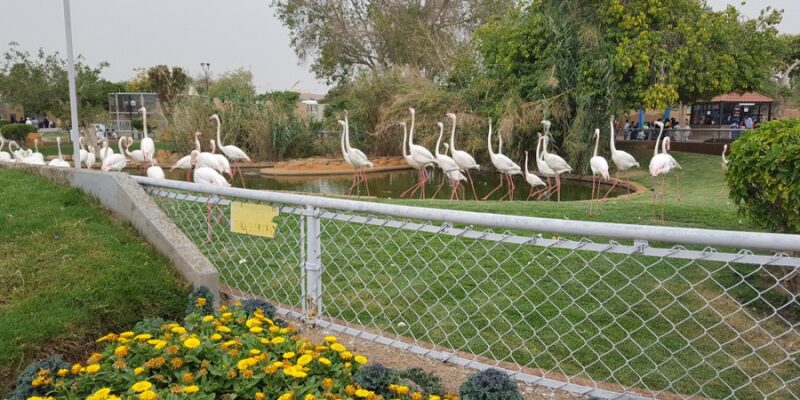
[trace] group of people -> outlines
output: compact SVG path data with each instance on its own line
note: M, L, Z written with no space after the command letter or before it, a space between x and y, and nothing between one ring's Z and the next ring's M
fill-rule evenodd
M683 127L675 117L666 120L659 118L655 121L645 121L641 129L633 122L627 119L622 128L625 140L655 140L659 133L659 130L657 122L664 125L665 134L670 135L675 141L688 141L691 134L691 129L687 119Z
M22 117L17 119L16 115L11 115L9 119L10 123L23 123L29 125L34 125L41 129L48 128L55 128L55 122L51 121L46 117L41 120L37 120L36 118L26 117Z

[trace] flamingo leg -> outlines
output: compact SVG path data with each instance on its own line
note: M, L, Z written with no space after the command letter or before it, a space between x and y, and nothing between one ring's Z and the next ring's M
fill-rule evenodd
M478 200L474 185L474 182L472 178L469 170L467 170L467 175L473 194L474 200Z
M451 183L451 193L450 200L451 202L454 198L457 200L458 200L457 189L457 181Z
M422 175L422 171L421 169L416 171L418 172L417 182L412 186L400 195L400 198L404 198L406 194L410 191L411 191L409 198L413 198L413 196L416 191L419 187L421 182L423 181Z
M661 224L665 224L664 212L665 204L665 188L666 176L662 174L662 180L661 197L661 201L662 205L661 210Z
M594 199L595 193L595 188L596 182L595 184L596 179L596 175L592 174L592 186L590 203L589 216L592 216Z
M560 178L560 174L557 173L556 176L556 180L557 198L557 202L560 202L560 191L561 187Z
M677 189L676 201L681 202L680 187L680 175L677 173L675 173Z
M240 177L242 188L246 188L245 182L243 177L243 173L240 166L237 165L235 168L238 173Z
M462 191L462 199L465 200L466 200L466 185L463 185L459 183L459 187Z
M530 200L530 197L536 197L537 199L541 196L542 192L544 192L548 189L546 185L544 188L534 191L528 195ZM530 189L533 190L533 189L534 188Z
M509 174L508 173L507 177L509 185L508 184L509 191L508 195L509 197L509 201L513 201L513 195L515 190L515 186L513 180L513 176Z
M444 171L441 177L440 182L440 183L437 188L432 197L432 198L436 198L436 197L443 186L445 182L445 176Z
M606 199L610 193L618 184L619 183L620 171L618 168L616 172L616 178L615 176L614 182L611 187L606 193L603 197L603 199Z
M209 198L209 201L207 201L207 215L206 219L207 227L207 237L205 241L204 240L204 244L208 244L212 242L212 227L211 220L212 206Z
M485 196L481 199L483 200L486 200L496 191L501 188L504 182L505 175L504 173L500 173L500 182L497 187L496 187L490 192Z
M365 171L365 170L362 169L363 183L364 181L366 189L367 195L367 197L370 197L370 194L368 181L368 177Z

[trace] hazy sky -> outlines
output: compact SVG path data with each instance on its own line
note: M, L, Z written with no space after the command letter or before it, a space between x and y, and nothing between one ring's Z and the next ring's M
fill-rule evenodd
M268 0L71 0L75 54L82 54L92 65L104 60L112 64L105 72L106 79L115 81L128 79L135 74L134 68L162 64L182 66L193 74L201 72L200 62L210 62L212 75L240 67L252 70L258 91L287 89L296 84L295 89L322 93L327 89L324 83L317 81L309 71L309 65L300 63L289 46L288 32L274 16ZM32 52L41 47L50 52L54 51L65 52L62 0L0 0L3 18L0 24L0 50L4 50L8 42L17 41L22 48ZM759 10L769 5L785 10L784 21L780 27L783 32L800 34L800 26L795 21L800 15L800 0L751 0L742 8L746 16L756 16ZM717 10L728 4L740 5L741 1L721 0L707 0Z

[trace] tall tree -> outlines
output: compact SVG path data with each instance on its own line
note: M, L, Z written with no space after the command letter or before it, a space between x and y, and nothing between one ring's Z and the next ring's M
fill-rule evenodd
M147 76L153 91L158 95L162 109L167 116L171 115L175 105L180 97L187 89L192 80L181 67L172 67L171 69L165 65L157 65L148 69Z
M255 89L253 82L253 74L249 71L241 68L236 70L224 73L209 87L208 95L213 98L218 98L224 100L232 100L251 99L256 96Z
M351 77L355 69L381 69L393 65L409 65L421 71L431 78L448 71L459 44L468 42L472 32L490 16L512 4L512 0L399 0L273 0L277 16L289 28L292 46L299 58L312 60L312 69L318 78L340 83Z

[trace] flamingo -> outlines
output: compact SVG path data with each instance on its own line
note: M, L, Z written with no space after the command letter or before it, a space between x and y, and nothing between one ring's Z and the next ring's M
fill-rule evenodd
M435 198L441 188L444 184L445 177L453 171L459 171L460 169L454 159L446 155L446 153L440 153L439 149L441 145L441 141L443 136L444 126L443 122L437 122L437 126L439 127L439 134L434 154L435 156L436 162L439 167L443 171L444 175L439 186L433 196ZM453 191L457 190L454 183ZM454 194L451 191L451 200ZM456 180L457 181L460 185L460 180Z
M345 141L345 149L347 154L346 161L357 171L357 175L360 175L360 179L355 179L353 184L347 192L349 195L355 187L359 186L360 182L365 182L368 197L369 195L368 177L364 171L365 168L373 168L373 163L369 161L366 155L360 150L350 146L349 135L349 124L347 112L345 110L345 131L344 135Z
M549 137L547 133L549 129L549 124L545 126L545 133L543 137L542 156L543 161L554 171L556 184L555 185L555 189L557 193L557 201L560 202L560 191L561 187L560 178L560 174L571 172L572 168L565 160L556 154L547 152L547 148L549 141Z
M251 160L245 152L236 146L232 145L223 145L221 138L221 122L218 114L211 115L208 120L215 119L217 127L216 134L216 143L218 144L221 151L225 156L233 162L238 163L244 161L250 162ZM236 163L234 167L239 174L244 188L244 181L241 169Z
M528 151L525 151L525 163L524 176L527 183L531 186L529 192L528 199L534 195L533 189L538 186L546 186L545 182L540 179L539 177L534 174L529 172L528 165L529 160L528 155Z
M658 193L656 179L658 176L662 176L662 183L661 187L662 203L661 222L664 223L664 200L665 176L673 169L676 162L666 151L666 147L668 144L667 137L665 140L662 153L658 152L659 141L660 141L663 134L663 124L660 120L654 123L659 126L660 130L654 148L653 156L650 161L649 166L649 171L653 179L653 189L654 193L653 198L653 219L655 219L655 210Z
M88 147L88 151L86 160L85 164L86 164L87 169L92 169L94 164L96 161L95 153L95 149L93 146L89 145Z
M450 154L462 171L466 172L466 177L472 188L474 200L478 200L474 186L474 183L471 177L470 170L473 169L480 170L480 165L476 163L474 158L470 154L465 151L457 150L454 143L454 137L456 130L456 113L448 113L445 115L452 120L452 127L450 139Z
M88 156L88 151L87 151L85 146L84 137L80 135L79 140L79 148L80 146L79 153L80 163L85 163L86 160Z
M186 155L180 159L174 164L170 167L170 171L177 169L183 169L187 171L186 176L186 180L190 180L190 171L192 170L193 166L191 158L191 155ZM201 147L199 137L203 133L199 132L194 132L195 144L195 150L199 152L201 151Z
M151 163L151 166L147 169L146 173L149 178L161 179L165 179L165 175L163 169L159 167L155 159L153 159Z
M21 149L17 142L12 140L13 141L10 141L8 146L11 153L13 157L15 162L21 162L24 157L25 152ZM17 148L15 149L17 150L12 150L12 146Z
M410 198L412 198L416 192L424 182L424 178L423 176L426 165L417 162L408 152L407 140L408 136L407 126L405 122L400 123L403 129L403 144L402 153L405 160L408 164L418 172L418 180L415 184L400 195L402 199L411 190ZM419 194L423 194L421 190Z
M216 144L215 140L211 139L210 141L211 153L214 156L219 167L218 171L223 174L227 174L233 179L233 175L230 164L227 158L222 154L215 154L216 148Z
M2 151L2 150L5 145L5 140L1 135L0 137L0 161L7 162L13 162L15 161L11 153L9 152ZM9 149L11 147L9 142Z
M123 145L127 138L124 136L118 140L119 153L114 153L107 155L105 159L102 160L101 167L101 171L121 171L125 168L127 164L127 160L123 149Z
M595 129L594 133L595 141L596 141L594 149L593 156L590 160L590 166L592 173L592 193L590 203L589 215L592 216L592 206L595 196L595 182L598 175L599 175L601 180L606 181L609 179L609 166L606 159L598 154L600 131L599 129ZM599 197L600 182L596 182L597 189L597 193Z
M611 158L617 170L615 179L613 184L603 198L606 198L619 182L620 173L632 168L640 166L636 159L630 154L624 151L616 149L615 144L614 117L613 114L610 118L610 144ZM630 192L630 185L626 185L628 188L628 192Z
M103 139L102 147L99 153L100 159L101 161L105 160L105 158L112 154L114 154L114 152L113 148L110 148L108 144L108 140L106 138L104 141Z
M410 107L409 111L411 115L411 125L409 133L409 154L416 162L423 165L423 168L420 170L422 178L422 182L420 184L422 198L425 199L425 187L429 177L427 167L436 165L436 159L430 151L423 146L414 144L415 113L415 109Z
M69 168L71 166L69 162L64 161L61 149L61 141L60 136L56 138L58 153L58 158L50 161L48 164L49 166L65 168ZM0 157L3 155L0 153ZM0 144L0 148L2 147Z
M450 182L452 188L450 201L454 200L452 199L458 200L458 188L460 187L462 190L462 198L466 199L465 191L464 187L460 185L462 181L467 181L467 177L463 174L461 170L455 170L444 175ZM442 143L445 148L445 155L449 149L449 145L446 143Z
M727 171L728 169L728 161L726 157L727 148L728 148L727 144L726 143L723 147L723 151L721 155L722 159L721 165L723 170ZM3 146L0 146L0 150L2 147Z
M37 161L37 165L42 165L44 164L44 158L43 154L39 152L38 147L38 145L39 139L34 139L34 144L35 150L36 151L31 154L30 153L30 157L34 158L40 162L42 163L40 164Z
M555 173L544 161L542 157L541 148L543 141L543 136L540 132L537 133L538 137L536 152L536 159L537 169L539 172L539 174L547 178L547 185L545 189L539 197L542 198L546 195L550 195L552 193L550 189L551 187L551 183L550 178L555 177Z
M500 183L488 194L482 198L485 200L497 190L501 188L505 180L509 186L508 194L510 202L513 198L513 193L515 188L512 176L517 175L522 173L520 166L504 155L500 151L502 147L502 135L498 134L500 143L497 154L493 152L491 139L492 135L492 122L489 118L489 130L487 140L488 149L491 161L500 174Z
M141 150L135 150L131 152L129 149L134 140L129 137L124 137L126 143L125 152L131 159L140 163L144 163L145 159L144 154Z
M196 183L224 187L231 187L230 183L219 173L215 169L201 166L195 168L192 180ZM217 206L212 207L212 199L210 196L207 202L207 237L205 243L210 243L212 240L212 221L211 219L212 209ZM196 159L200 152L194 150L191 152L192 164L196 164Z
M155 152L155 146L153 140L148 136L147 117L147 110L143 105L139 110L143 115L143 132L144 138L141 139L140 144L140 149L142 153L144 158L144 162L152 162Z

